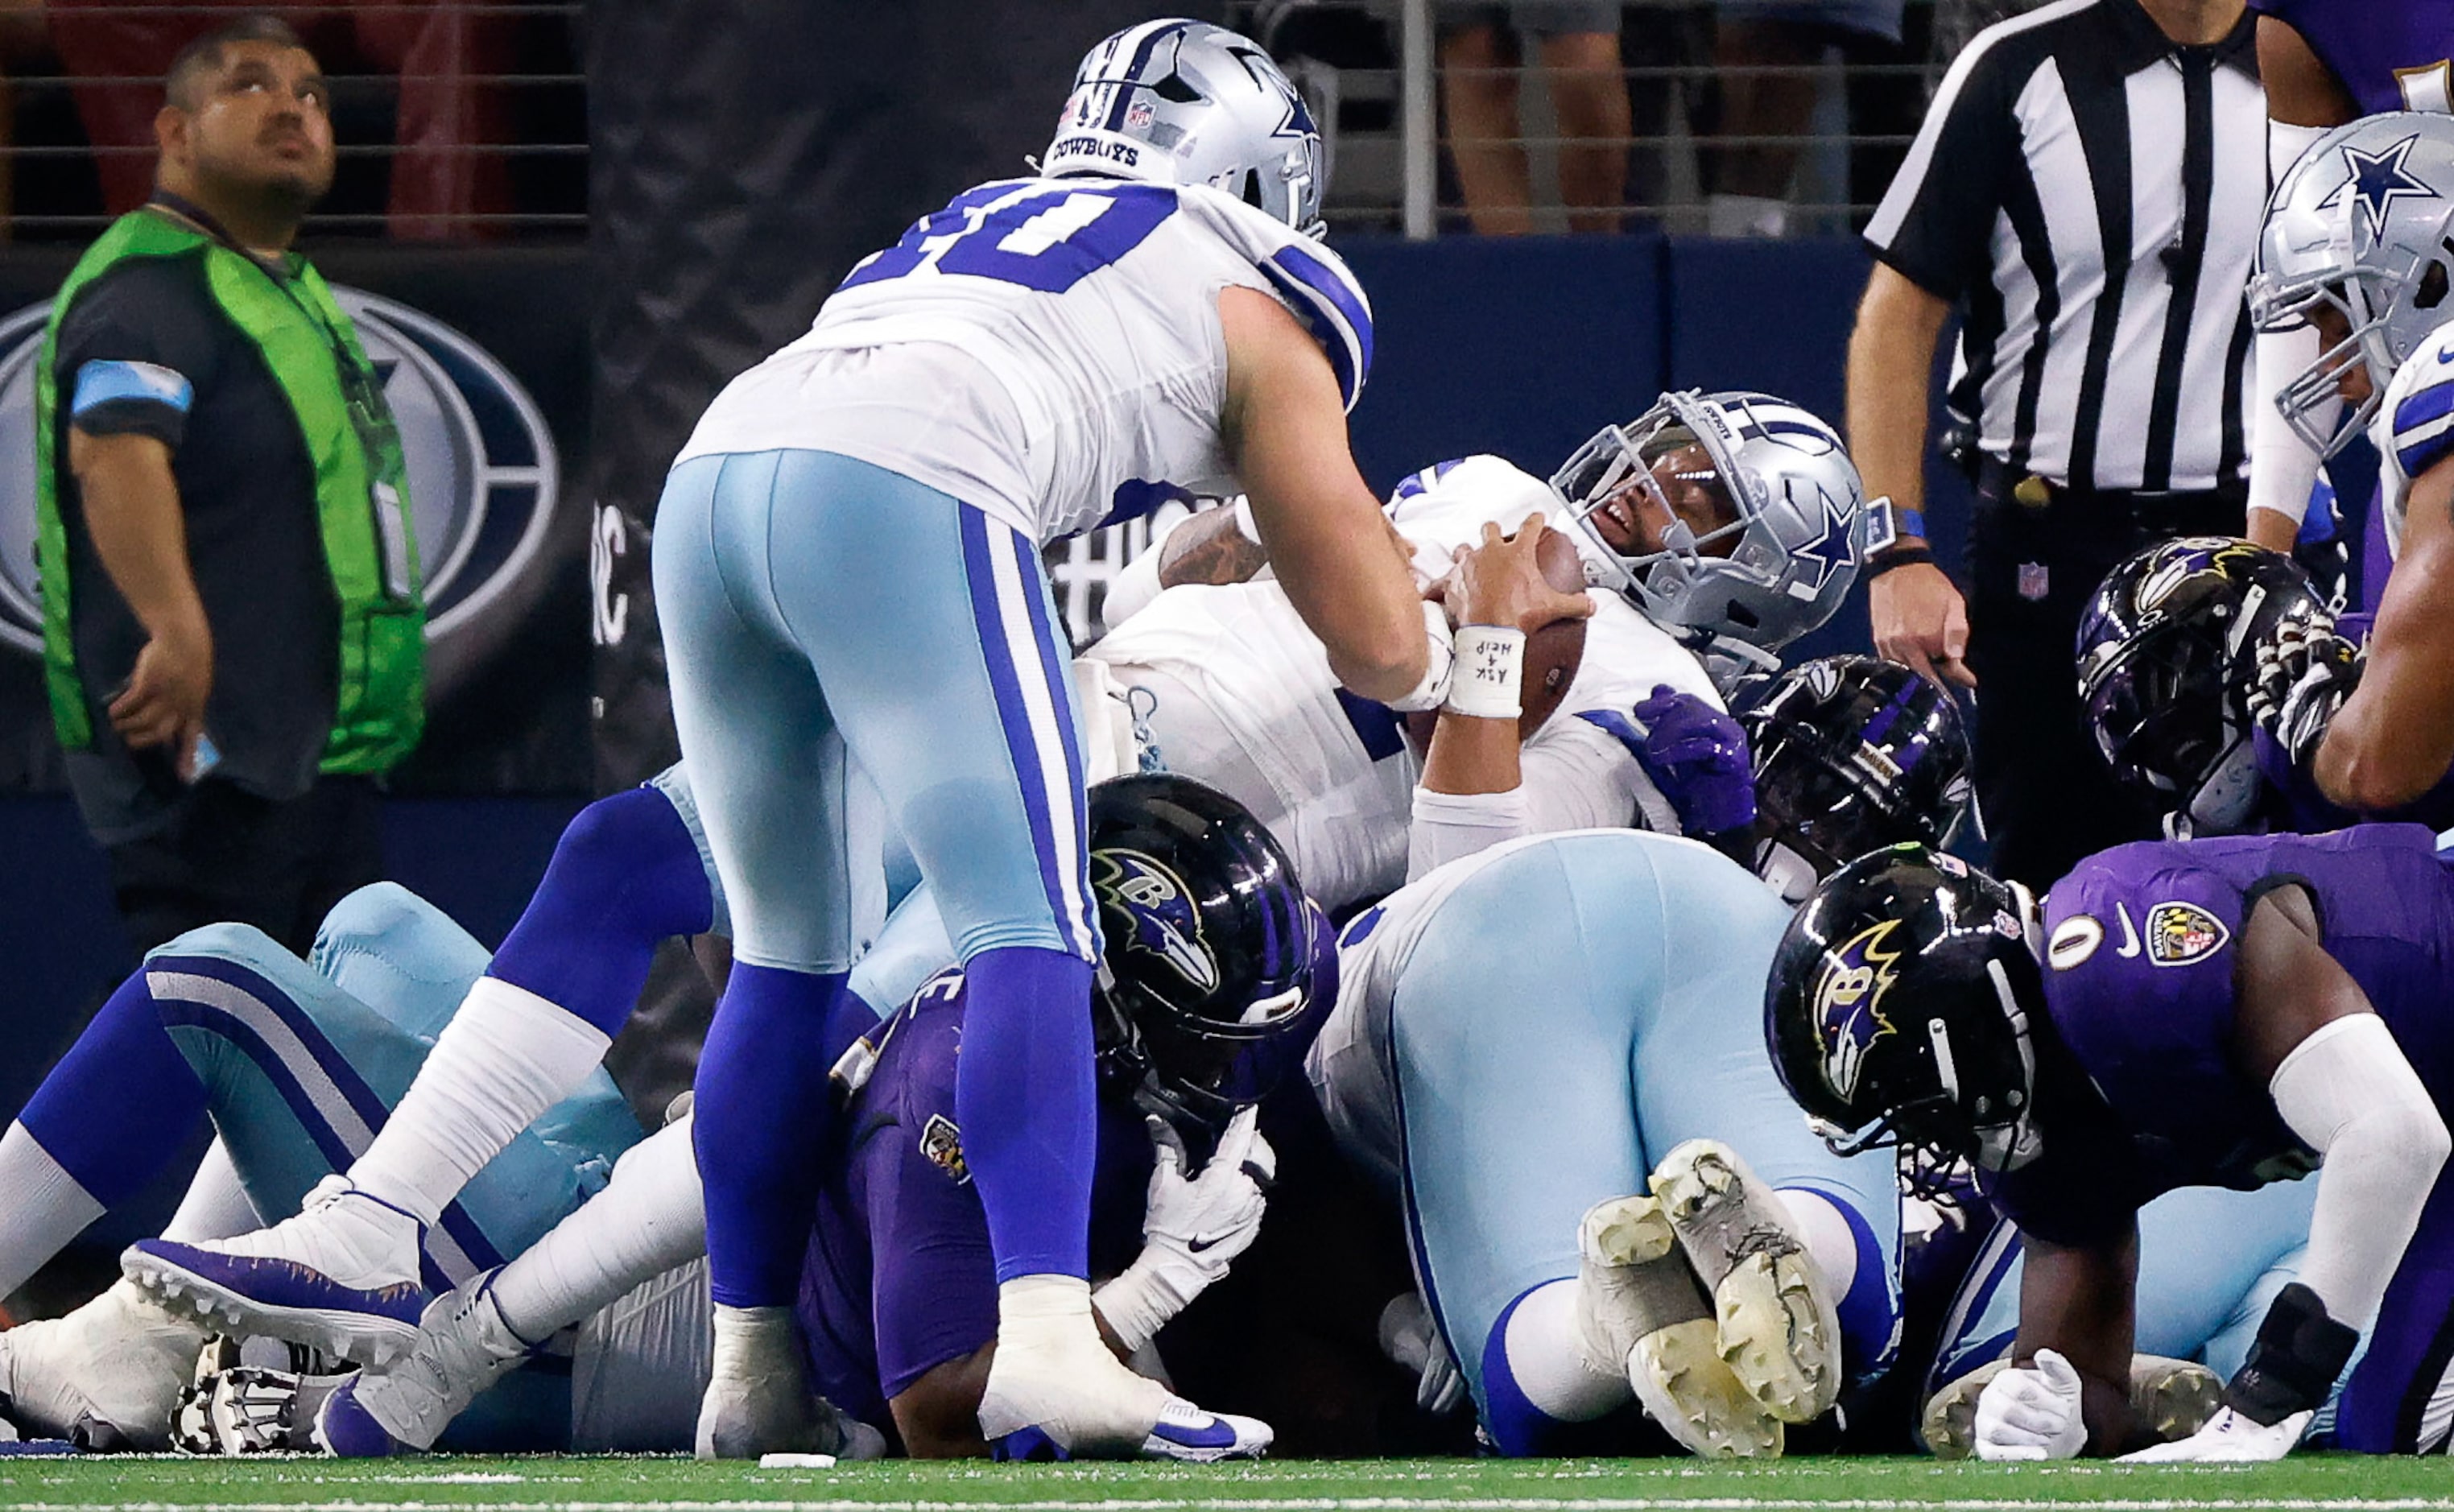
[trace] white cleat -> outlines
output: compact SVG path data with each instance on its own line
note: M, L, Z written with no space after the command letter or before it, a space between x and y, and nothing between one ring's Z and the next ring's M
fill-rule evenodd
M266 1336L313 1346L329 1356L369 1365L386 1363L412 1347L430 1296L418 1276L422 1227L413 1217L353 1188L346 1178L334 1176L316 1185L297 1216L255 1233L198 1245L148 1239L122 1255L122 1272L171 1310L236 1336Z
M371 1457L400 1448L430 1450L445 1428L477 1397L529 1358L532 1346L510 1329L491 1290L496 1271L488 1271L435 1300L427 1309L412 1350L387 1366L368 1368L351 1381L346 1395L328 1401L317 1421L319 1447L343 1457ZM362 1414L389 1445L382 1447L351 1414Z
M1624 1372L1646 1412L1691 1453L1712 1459L1778 1457L1783 1450L1783 1427L1748 1392L1719 1355L1712 1306L1658 1200L1647 1195L1610 1200L1588 1210L1579 1225L1576 1316L1581 1343L1594 1369Z
M714 1310L714 1349L711 1380L702 1400L695 1439L695 1456L701 1460L756 1460L768 1453L824 1454L841 1461L882 1459L887 1445L878 1430L844 1414L810 1389L790 1307L734 1308L718 1304Z
M2196 1362L2142 1354L2134 1356L2129 1388L2133 1409L2148 1423L2160 1441L2169 1442L2194 1435L2221 1407L2225 1384L2210 1369ZM1964 1460L1974 1453L1976 1407L1985 1385L2008 1364L2005 1359L1987 1362L1946 1385L1928 1400L1921 1416L1921 1434L1938 1460Z
M153 1305L137 1288L123 1280L62 1319L30 1321L0 1333L0 1410L29 1437L66 1439L96 1452L167 1450L172 1409L188 1381L205 1336L202 1329Z
M1842 1383L1838 1310L1778 1194L1763 1184L1730 1147L1716 1139L1691 1139L1675 1148L1654 1172L1650 1182L1694 1270L1712 1292L1717 1319L1717 1352L1749 1392L1775 1417L1786 1422L1809 1422L1832 1408Z

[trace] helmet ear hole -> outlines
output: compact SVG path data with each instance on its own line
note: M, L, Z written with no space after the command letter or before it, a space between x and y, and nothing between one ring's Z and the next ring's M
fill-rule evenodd
M1761 628L1761 619L1749 606L1736 599L1730 599L1726 605L1725 615L1731 623L1742 629L1752 631Z
M2420 310L2434 310L2444 301L2448 292L2449 282L2445 263L2442 260L2431 260L2414 295L2414 307Z

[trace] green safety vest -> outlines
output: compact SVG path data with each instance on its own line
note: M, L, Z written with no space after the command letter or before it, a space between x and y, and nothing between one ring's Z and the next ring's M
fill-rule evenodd
M376 377L350 321L314 268L293 253L286 285L253 258L160 214L142 210L121 216L74 266L54 300L36 373L38 534L46 678L58 737L65 750L91 749L91 721L70 642L67 536L59 509L60 467L55 366L60 320L88 283L129 258L201 255L207 284L221 311L256 347L290 402L313 469L321 540L339 604L338 704L320 765L327 774L378 773L392 767L417 744L424 719L424 609L400 442Z

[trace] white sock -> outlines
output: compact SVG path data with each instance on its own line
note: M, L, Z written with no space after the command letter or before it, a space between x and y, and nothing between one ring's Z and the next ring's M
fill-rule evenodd
M801 1376L801 1357L794 1307L781 1305L737 1308L715 1303L713 1320L714 1354L713 1374L716 1380L775 1381L780 1378L797 1381Z
M251 1232L265 1225L241 1185L226 1144L217 1137L207 1152L178 1206L160 1237L183 1243L204 1243Z
M348 1176L356 1187L432 1224L473 1177L551 1105L573 1093L600 1061L611 1040L603 1032L549 1000L501 979L483 976L472 988L456 1014L444 1028L409 1090Z
M1861 1260L1856 1232L1834 1199L1812 1189L1782 1188L1776 1192L1790 1215L1812 1261L1821 1273L1835 1306L1850 1291Z
M1510 1372L1528 1402L1543 1415L1564 1423L1594 1421L1634 1399L1634 1390L1624 1371L1599 1371L1587 1362L1576 1319L1576 1280L1566 1279L1543 1285L1522 1299L1509 1317L1503 1346Z
M999 1285L999 1344L1077 1347L1087 1340L1091 1345L1104 1351L1094 1319L1089 1283L1085 1280L1057 1274L1021 1276Z
M506 1323L522 1339L536 1343L620 1300L639 1285L705 1253L705 1222L701 1185L692 1148L692 1125L687 1119L673 1123L622 1155L606 1188L565 1219L496 1275L492 1293Z
M1777 239L1786 234L1789 206L1783 198L1717 192L1707 197L1707 234L1719 238Z
M0 1137L0 1194L6 1195L7 1221L0 1224L0 1299L11 1293L104 1212L106 1207L83 1188L34 1139L21 1123L12 1121Z

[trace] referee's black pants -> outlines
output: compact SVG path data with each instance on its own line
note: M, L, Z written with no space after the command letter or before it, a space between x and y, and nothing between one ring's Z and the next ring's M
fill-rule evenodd
M1989 461L1981 473L1969 543L1969 665L1979 679L1974 757L1976 789L1992 847L1992 870L2042 893L2088 855L2158 833L2153 811L2116 783L2085 727L2077 690L2075 641L2079 617L2109 569L2151 542L2187 534L2239 535L2245 525L2245 497L2234 491L2146 495L2054 489L2042 506L2023 505L2013 494L2021 475Z
M325 775L295 799L271 800L210 776L186 792L165 829L109 848L111 883L127 935L139 956L189 930L222 921L253 925L296 955L308 954L325 914L347 894L382 878L379 796L372 777Z

